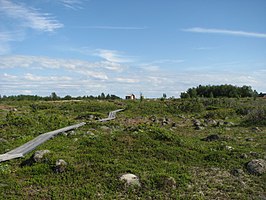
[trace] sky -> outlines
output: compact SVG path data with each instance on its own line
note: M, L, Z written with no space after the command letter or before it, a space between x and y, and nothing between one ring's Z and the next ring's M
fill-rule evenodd
M147 98L162 97L164 93L169 97L177 97L189 88L201 85L211 85L230 84L238 86L248 85L259 92L266 92L266 0L260 0L0 0L0 95L33 95L48 96L53 92L62 97L67 95L76 96L107 94L114 94L121 97L133 93L138 97L141 93Z

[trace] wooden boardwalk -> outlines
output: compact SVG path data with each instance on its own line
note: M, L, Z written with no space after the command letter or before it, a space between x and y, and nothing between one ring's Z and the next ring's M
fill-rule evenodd
M120 109L113 111L109 112L108 118L106 118L98 120L98 121L103 122L112 120L116 118L116 113L119 112L123 111L125 109Z
M56 130L49 132L43 134L24 144L23 145L8 152L0 155L0 162L6 161L9 160L16 158L24 157L24 155L33 150L38 146L57 135L57 134L78 128L86 124L87 123L83 122L81 123L66 127ZM98 120L98 121L103 122L115 119L116 117L116 113L125 110L123 109L117 109L119 110L112 111L109 113L108 118L106 118Z
M43 134L26 143L21 146L10 151L4 154L0 155L0 162L1 162L9 160L16 158L22 157L29 152L33 150L38 146L48 140L52 138L58 134L62 132L64 132L78 128L86 124L87 123L84 122L77 124L63 128L49 132Z

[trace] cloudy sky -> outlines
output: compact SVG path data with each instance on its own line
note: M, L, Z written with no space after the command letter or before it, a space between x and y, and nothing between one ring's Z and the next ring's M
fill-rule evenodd
M266 0L114 0L0 0L0 95L8 95L29 94L47 96L54 92L61 96L70 95L74 96L97 95L102 92L123 96L130 93L142 94L146 97L161 97L163 93L177 97L189 87L210 84L231 84L239 86L250 85L259 92L266 92Z

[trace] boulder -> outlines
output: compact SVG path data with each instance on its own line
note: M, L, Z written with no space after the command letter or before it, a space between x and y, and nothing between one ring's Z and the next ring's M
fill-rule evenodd
M241 169L233 169L231 172L231 174L238 177L244 175L244 171Z
M215 134L211 134L213 135L210 135L205 138L201 139L203 141L216 141L220 139L219 135Z
M62 159L60 159L56 161L55 166L55 172L60 173L64 172L65 171L67 166L67 162Z
M124 182L126 187L129 186L136 186L140 187L141 185L139 179L139 177L133 174L129 173L125 174L122 174L124 175L120 176L119 180Z
M49 154L51 152L48 150L38 150L40 151L36 151L32 156L32 161L37 162L43 162L45 159L45 155Z
M248 172L252 174L259 175L261 175L265 173L266 171L266 161L263 159L255 159L251 160L249 163L248 161L247 168Z

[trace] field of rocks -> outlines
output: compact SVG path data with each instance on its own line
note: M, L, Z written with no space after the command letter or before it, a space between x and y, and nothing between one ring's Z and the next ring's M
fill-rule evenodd
M86 121L86 125L71 131L65 132L42 144L24 157L0 163L0 199L172 199L266 199L266 98L210 98L166 99L120 100L45 101L0 101L0 154L3 154L29 141L43 133ZM126 109L116 114L116 119L104 123L97 120L107 117L109 112L117 109Z

